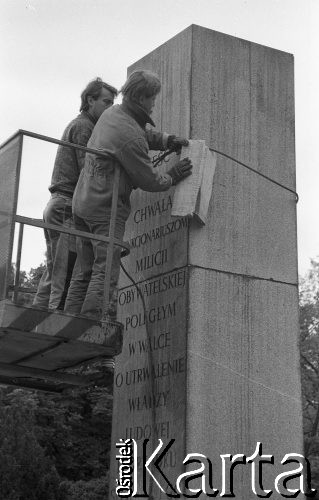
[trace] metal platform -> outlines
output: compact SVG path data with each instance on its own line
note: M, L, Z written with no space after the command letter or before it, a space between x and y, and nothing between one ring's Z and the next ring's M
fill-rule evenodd
M8 300L2 300L0 304L0 382L7 384L58 392L74 387L105 384L111 383L114 369L114 357L121 351L123 327L121 323L108 321L98 322L86 318L58 312L50 312L31 307L19 306L14 304Z
M121 323L104 321L98 322L85 318L57 312L50 312L31 307L19 306L20 282L20 267L24 229L25 225L69 234L75 237L103 242L107 247L107 254L105 270L104 297L109 297L112 262L114 247L120 247L123 256L129 254L129 245L115 238L115 229L120 171L120 167L116 168L113 186L110 226L108 235L97 235L62 226L44 223L42 220L25 217L17 214L17 207L24 138L26 137L108 157L106 153L24 130L20 130L0 146L0 339L0 383L59 392L69 388L94 384L108 384L112 381L114 365L114 356L121 351L123 327ZM19 224L13 293L11 293L12 254L15 228ZM106 317L106 301L103 301L102 318Z

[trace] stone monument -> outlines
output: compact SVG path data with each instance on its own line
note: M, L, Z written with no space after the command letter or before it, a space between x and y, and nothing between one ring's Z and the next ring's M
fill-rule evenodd
M291 190L287 190L239 164L218 154L207 224L202 227L188 218L172 218L171 210L174 188L164 193L148 193L138 190L132 194L132 212L127 224L125 239L130 241L132 250L122 263L138 285L141 296L125 275L121 276L119 296L119 319L124 325L124 347L116 362L111 460L110 498L116 498L116 480L119 475L118 442L132 438L137 442L139 459L137 472L140 492L157 499L168 498L169 486L164 494L150 475L146 473L146 491L143 490L143 443L149 457L162 440L165 446L174 439L160 463L161 469L176 491L176 480L184 470L183 460L188 453L201 453L212 463L213 479L211 486L223 493L222 467L228 461L220 455L254 454L260 441L264 455L274 455L274 464L263 465L263 488L273 491L272 498L282 498L274 487L276 476L287 469L280 462L287 453L302 453L302 426L299 371L296 218L294 130L294 80L292 55L201 27L192 25L130 67L129 73L137 69L150 69L159 75L163 86L153 116L157 129L194 139L204 139L208 146L237 159ZM256 499L251 482L251 464L237 464L233 471L233 490L238 500ZM158 481L167 484L154 468ZM196 481L191 481L190 488L196 488ZM224 494L230 489L224 485ZM203 493L200 498L210 497Z

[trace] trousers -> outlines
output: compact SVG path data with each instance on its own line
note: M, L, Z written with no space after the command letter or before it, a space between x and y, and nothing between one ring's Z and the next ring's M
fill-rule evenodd
M75 237L70 235L47 229L44 229L44 233L46 242L46 268L40 280L36 294L33 303L34 306L46 309L63 309L76 258ZM74 227L72 217L72 199L69 197L60 193L53 193L44 211L43 216L44 222L61 226L72 228Z
M107 252L107 244L103 242L76 237L76 244L77 258L69 289L66 300L64 311L73 314L81 314L91 318L99 320L102 319L103 304L106 300L105 311L109 319L116 320L117 306L118 283L120 268L120 257L121 251L120 247L114 246L111 274L110 279L110 293L108 298L104 298L104 293L105 271ZM90 232L96 235L108 236L110 220L109 218L103 221L89 221L74 215L74 224L76 229L83 231ZM115 237L121 241L123 239L125 227L125 221L117 220L115 230Z

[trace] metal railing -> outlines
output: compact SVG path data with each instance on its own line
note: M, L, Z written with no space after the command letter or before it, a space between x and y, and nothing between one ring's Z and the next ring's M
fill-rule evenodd
M130 250L129 244L115 238L115 231L120 173L120 167L119 163L115 170L113 185L111 215L108 236L95 235L91 233L81 231L68 227L45 223L44 221L15 214L13 214L13 221L20 224L19 229L17 249L16 264L14 276L13 297L13 301L17 302L19 291L19 284L21 260L24 229L25 225L47 229L87 239L105 242L107 245L107 252L105 272L104 295L102 317L105 316L106 305L108 301L110 289L111 268L112 268L114 246L118 246L122 249L121 256L128 255ZM111 155L105 152L71 143L21 129L0 145L0 150L20 136L20 149L18 163L18 174L17 185L19 182L20 168L23 145L23 137L25 136L51 143L80 150L109 158ZM16 193L18 196L18 188Z

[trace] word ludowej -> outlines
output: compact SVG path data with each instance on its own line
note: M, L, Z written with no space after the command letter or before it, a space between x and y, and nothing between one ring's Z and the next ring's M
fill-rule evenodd
M148 498L149 494L147 490L147 480L153 481L160 490L169 498L197 498L201 495L208 497L226 497L235 498L233 472L235 466L249 464L251 471L251 490L259 498L269 498L275 491L284 498L296 498L301 494L312 497L316 494L316 490L311 489L311 473L309 461L301 455L296 453L286 454L281 461L281 465L297 464L294 469L280 473L274 480L274 490L263 488L263 464L274 464L274 455L262 455L262 443L258 441L254 453L248 457L242 454L233 455L229 454L220 455L222 471L222 486L221 491L213 487L213 470L211 460L201 453L189 453L182 462L188 470L178 476L174 484L167 477L160 466L175 440L171 439L166 447L160 438L159 444L148 459L146 455L148 439L143 440L142 475L142 490L138 491L138 467L137 444L134 439L120 440L116 445L118 452L116 458L119 462L119 471L116 490L116 496L124 498L133 497ZM292 488L288 486L289 480L294 480L294 486L300 486ZM196 480L197 488L191 487L191 482Z

